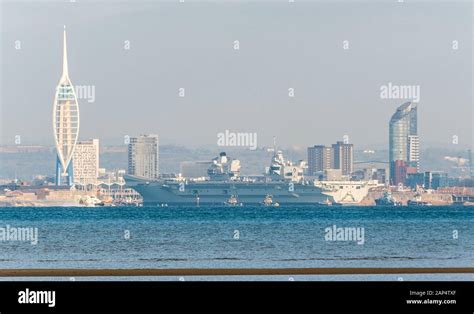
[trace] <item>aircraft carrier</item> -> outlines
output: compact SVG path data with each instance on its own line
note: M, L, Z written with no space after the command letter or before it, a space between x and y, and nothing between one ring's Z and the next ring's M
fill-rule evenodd
M282 204L321 204L337 202L331 193L322 193L326 190L317 181L305 180L303 173L305 162L301 161L297 164L285 160L281 151L276 151L272 158L270 166L264 176L251 178L240 176L240 161L231 159L224 153L213 159L208 171L208 176L199 180L179 177L165 179L153 180L130 176L126 177L127 186L132 187L142 196L144 205L161 205L161 206L182 204L186 205L215 204L235 205L260 204L268 206L278 206Z

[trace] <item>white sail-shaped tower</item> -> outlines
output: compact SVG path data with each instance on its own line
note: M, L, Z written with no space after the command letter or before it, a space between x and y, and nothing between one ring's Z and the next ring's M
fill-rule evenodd
M53 116L53 126L57 153L56 176L56 185L61 185L61 177L67 177L67 183L72 186L73 178L72 160L74 149L78 139L80 122L79 117L79 108L76 93L74 87L71 82L68 73L67 49L66 34L66 30L64 27L63 40L63 65L62 74L57 87L54 101Z

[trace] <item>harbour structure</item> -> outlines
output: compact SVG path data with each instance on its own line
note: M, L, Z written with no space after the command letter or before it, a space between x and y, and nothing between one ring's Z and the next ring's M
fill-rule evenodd
M66 178L68 186L72 186L74 181L73 174L73 165L72 160L76 144L78 139L80 123L78 102L75 90L69 77L67 53L66 28L64 26L63 37L63 59L62 74L56 89L53 107L53 126L56 151L57 151L56 168L56 185L62 185L62 178Z
M406 184L406 178L407 174L418 172L419 166L419 152L420 148L417 127L417 103L411 102L406 102L397 108L396 112L392 116L389 123L389 151L390 173L390 183L393 185Z

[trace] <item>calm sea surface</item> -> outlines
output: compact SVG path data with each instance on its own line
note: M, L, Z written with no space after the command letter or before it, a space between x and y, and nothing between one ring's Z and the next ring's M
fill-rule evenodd
M38 228L38 245L32 245L28 242L0 241L0 268L210 268L319 267L474 267L474 207L393 207L283 206L276 208L246 206L242 207L194 207L156 207L48 208L0 208L0 228L13 227L27 227ZM355 241L325 241L325 228L340 227L364 228L364 244L360 245Z

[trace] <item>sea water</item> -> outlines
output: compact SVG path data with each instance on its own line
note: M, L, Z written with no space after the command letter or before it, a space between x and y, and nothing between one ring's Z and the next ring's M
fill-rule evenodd
M37 243L0 239L0 269L31 268L289 268L336 267L474 267L474 207L464 206L415 206L411 207L357 206L305 206L272 207L258 206L245 206L91 207L10 207L0 208L0 228L37 228ZM350 238L327 234L331 231L357 230L363 231L363 242ZM472 275L448 274L448 278L472 278Z

